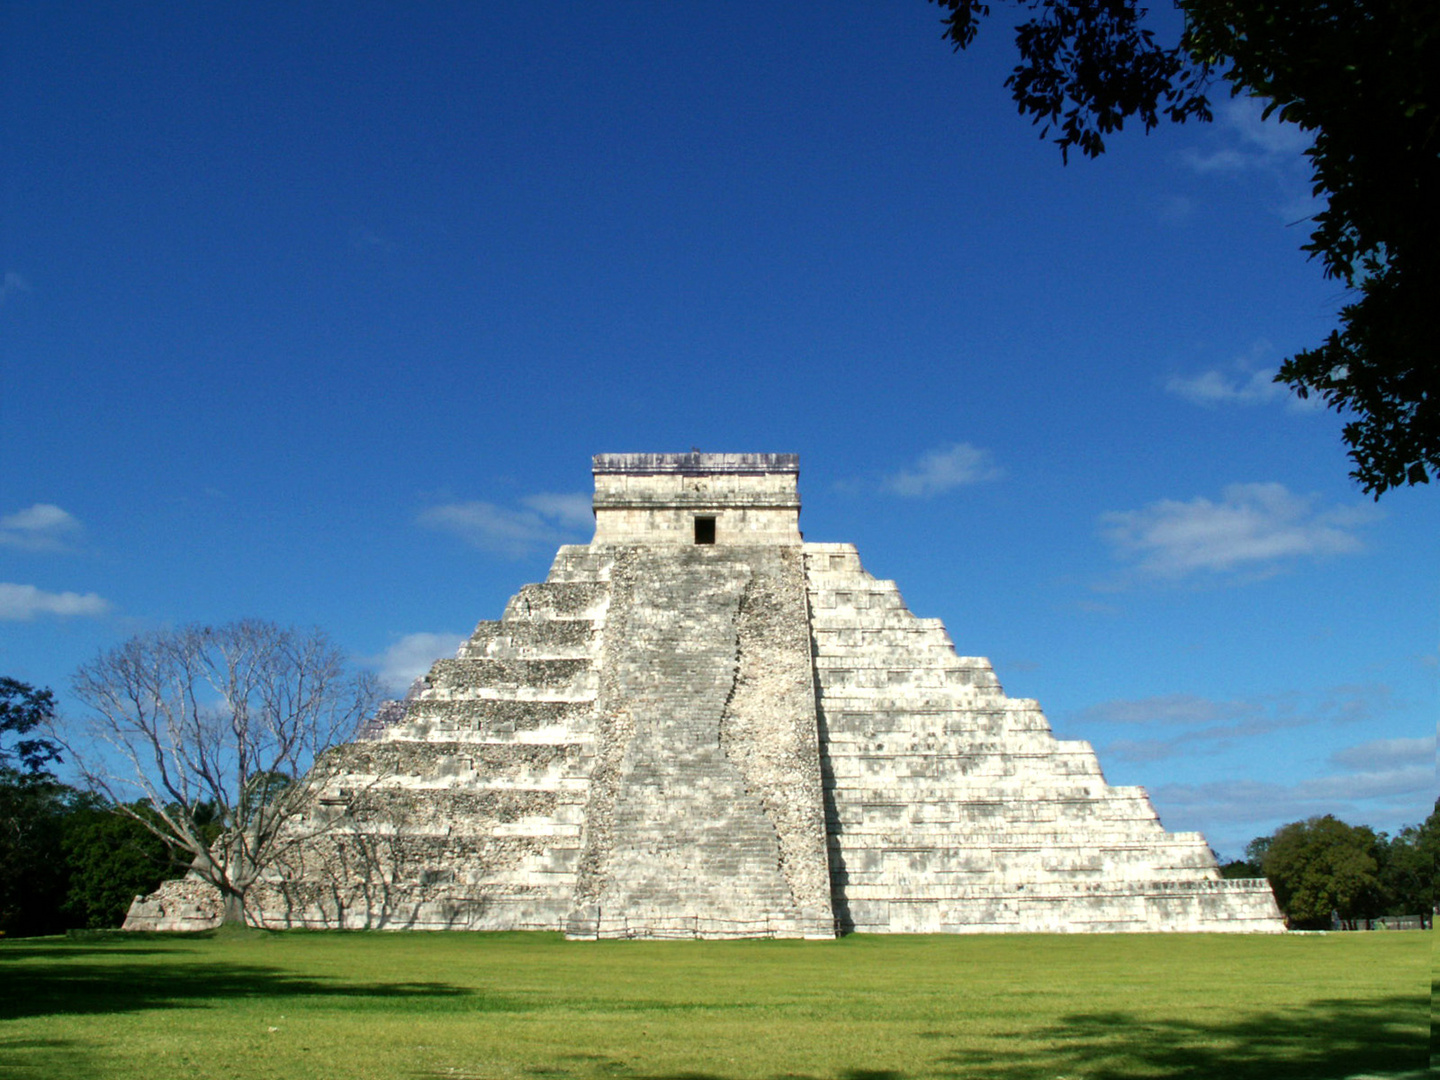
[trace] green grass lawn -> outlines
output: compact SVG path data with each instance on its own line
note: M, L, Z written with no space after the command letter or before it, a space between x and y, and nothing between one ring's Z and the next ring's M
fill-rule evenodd
M116 935L0 942L0 1078L297 1078L685 1077L986 1078L993 1080L1176 1077L1210 1080L1311 1080L1360 1076L1423 1076L1428 1059L1432 933L1386 932L1304 936L1151 935L852 937L836 942L568 942L549 934L241 933L208 936Z

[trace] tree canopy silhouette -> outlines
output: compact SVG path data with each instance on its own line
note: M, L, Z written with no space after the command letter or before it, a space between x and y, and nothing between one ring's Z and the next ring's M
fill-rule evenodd
M1440 331L1432 309L1440 290L1440 125L1434 93L1440 65L1440 4L1408 0L1176 0L1184 27L1172 42L1161 42L1148 10L1136 0L1013 0L1026 17L1014 29L1020 60L1006 81L1021 112L1052 135L1066 161L1072 148L1091 158L1105 151L1105 139L1134 117L1149 131L1163 121L1212 120L1210 89L1217 80L1228 83L1230 93L1264 100L1264 113L1295 124L1313 139L1308 151L1314 194L1324 200L1304 249L1346 288L1348 300L1338 313L1339 326L1321 342L1286 359L1276 377L1303 398L1313 394L1348 418L1343 429L1356 481L1376 498L1392 487L1426 483L1440 472ZM932 0L944 8L944 35L959 51L969 46L992 9L987 0Z

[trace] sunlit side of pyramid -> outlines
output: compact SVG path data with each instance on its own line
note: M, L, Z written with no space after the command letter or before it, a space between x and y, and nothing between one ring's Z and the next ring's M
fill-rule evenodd
M342 750L347 772L298 828L312 836L251 893L252 918L263 925L564 930L573 937L829 937L838 932L1168 931L1277 931L1284 928L1266 883L1222 880L1202 835L1164 831L1142 788L1107 786L1089 743L1056 740L1035 701L1006 698L986 659L958 656L941 621L910 615L895 585L869 576L852 545L802 542L794 454L605 454L594 458L596 534L591 544L561 547L546 582L522 587L498 622L482 622L454 659L441 660L368 734ZM174 924L180 901L160 893L132 909L131 926Z

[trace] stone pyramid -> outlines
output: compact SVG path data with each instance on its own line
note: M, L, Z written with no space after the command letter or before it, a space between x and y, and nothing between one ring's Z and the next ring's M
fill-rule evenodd
M893 583L869 576L852 545L802 542L795 454L601 454L594 458L596 532L591 544L561 547L545 583L523 586L498 621L482 621L454 659L441 660L359 740L343 749L346 771L303 825L312 837L251 892L252 919L273 926L564 930L571 937L831 937L838 932L1169 931L1277 931L1284 928L1266 883L1222 880L1202 835L1164 831L1142 788L1107 786L1089 743L1055 740L1036 701L1006 698L987 659L958 656L941 621L912 616ZM167 924L163 895L131 914L134 926Z

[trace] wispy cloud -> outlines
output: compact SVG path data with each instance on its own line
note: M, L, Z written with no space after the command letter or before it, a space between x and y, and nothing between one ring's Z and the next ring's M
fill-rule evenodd
M13 271L6 271L0 279L0 304L6 303L13 294L32 292L31 287L27 280L18 273Z
M1146 763L1173 758L1180 755L1219 754L1232 750L1241 742L1281 730L1306 726L1312 722L1309 717L1270 715L1234 723L1213 725L1182 732L1164 739L1121 739L1109 743L1104 750L1104 757L1134 763Z
M369 658L368 662L377 668L379 679L394 693L402 695L415 680L426 673L437 659L454 656L459 647L466 639L466 635L456 634L418 632L402 636L378 656Z
M1303 155L1313 142L1313 136L1292 123L1281 121L1276 113L1264 118L1264 104L1257 98L1239 97L1227 102L1217 110L1217 130L1225 144L1208 153L1192 150L1182 155L1187 164L1198 172L1237 172L1247 170L1285 168L1304 161Z
M1178 757L1228 752L1247 741L1279 731L1324 725L1329 727L1378 722L1394 712L1398 704L1390 687L1383 684L1334 686L1315 693L1271 695L1250 699L1218 700L1190 693L1105 701L1075 713L1070 725L1088 738L1112 725L1143 730L1144 737L1128 734L1103 745L1102 759L1139 763L1154 762ZM1367 744L1352 758L1334 757L1333 764L1359 764L1363 755L1415 753L1416 740L1396 740L1395 745Z
M57 505L45 503L37 503L27 508L0 518L0 546L30 551L65 551L82 530L78 520Z
M1318 717L1332 723L1350 725L1368 723L1394 711L1397 705L1392 687L1382 683L1341 685L1327 690L1315 710Z
M1435 783L1435 769L1433 761L1383 769L1356 770L1349 773L1312 778L1295 785L1294 792L1303 797L1316 800L1352 801L1382 799L1417 793L1432 795Z
M1197 404L1209 406L1220 404L1258 404L1276 399L1281 391L1273 381L1272 373L1261 371L1243 373L1238 377L1233 373L1213 369L1190 377L1173 375L1167 380L1166 391Z
M1252 163L1251 156L1234 147L1220 147L1206 152L1193 149L1183 152L1182 158L1191 168L1200 173L1220 173L1240 172Z
M1105 702L1089 707L1078 714L1077 719L1081 723L1165 724L1169 725L1180 724L1211 723L1240 716L1253 715L1263 710L1257 702L1241 701L1219 701L1192 694L1172 694L1136 699L1119 699Z
M70 616L97 616L105 614L110 608L110 604L96 593L49 592L27 584L0 583L0 621L29 621L39 615Z
M505 508L485 501L458 502L430 507L419 514L416 521L423 526L451 533L477 549L512 558L520 558L540 547L575 541L576 531L590 520L588 497L563 494L538 494L522 499L522 509ZM581 515L579 500L583 500L587 510Z
M1293 123L1282 121L1277 112L1266 118L1264 114L1266 106L1262 99L1242 96L1231 99L1221 110L1221 124L1236 134L1246 148L1267 158L1292 160L1303 155L1313 142L1314 137Z
M1260 174L1270 176L1280 192L1279 216L1288 223L1305 219L1315 212L1317 201L1310 189L1310 165L1304 154L1313 142L1313 136L1291 123L1282 122L1275 113L1263 119L1264 104L1256 98L1238 97L1217 108L1217 124L1205 130L1211 146L1209 150L1190 150L1182 155L1182 160L1198 174L1240 177Z
M1321 508L1314 497L1294 494L1279 483L1252 483L1226 486L1218 502L1200 496L1188 502L1162 500L1139 510L1106 513L1100 517L1101 533L1121 560L1131 563L1136 571L1150 578L1176 580L1194 575L1235 576L1241 572L1258 577L1272 574L1299 560L1355 553L1364 547L1357 530L1377 515L1367 504Z
M522 498L521 504L548 519L553 520L566 527L584 528L594 524L594 514L591 496L580 493L540 493Z
M371 229L364 227L358 227L351 230L350 241L352 248L359 250L377 250L390 253L396 250L396 246L391 240Z
M1307 778L1291 785L1243 778L1199 784L1159 785L1150 792L1168 830L1200 829L1217 848L1237 851L1254 836L1267 835L1284 823L1329 813L1355 824L1372 824L1383 828L1405 823L1417 823L1427 815L1434 797L1434 763L1378 771L1360 772Z
M1417 766L1434 768L1436 749L1436 738L1432 735L1418 738L1397 738L1373 740L1344 749L1331 755L1330 763L1344 769L1362 772L1389 771Z
M1187 196L1171 194L1160 198L1151 205L1157 221L1165 225L1179 225L1192 219L1196 210L1195 200Z
M1168 829L1202 829L1213 844L1237 852L1251 838L1269 833L1282 824L1328 813L1350 822L1386 828L1418 823L1429 811L1434 798L1435 774L1435 738L1431 737L1372 740L1337 751L1329 759L1333 772L1285 784L1243 778L1199 784L1160 785L1151 792Z
M956 443L927 451L912 466L887 476L882 481L883 488L891 493L906 497L930 497L962 486L1000 479L1005 473L994 462L990 452L967 443Z
M1273 347L1267 340L1254 342L1248 353L1224 365L1192 375L1171 374L1164 386L1166 392L1202 407L1252 406L1284 401L1292 411L1314 411L1325 407L1319 396L1301 399L1283 385L1273 380L1279 365L1265 363L1263 359L1273 354Z
M1139 763L1154 762L1182 755L1225 752L1243 740L1313 723L1314 717L1296 714L1287 708L1277 708L1275 702L1236 700L1220 701L1193 694L1174 694L1137 699L1115 700L1094 705L1078 714L1075 721L1082 731L1093 725L1116 724L1149 728L1186 729L1160 737L1141 738L1127 737L1109 742L1103 749L1105 759Z

